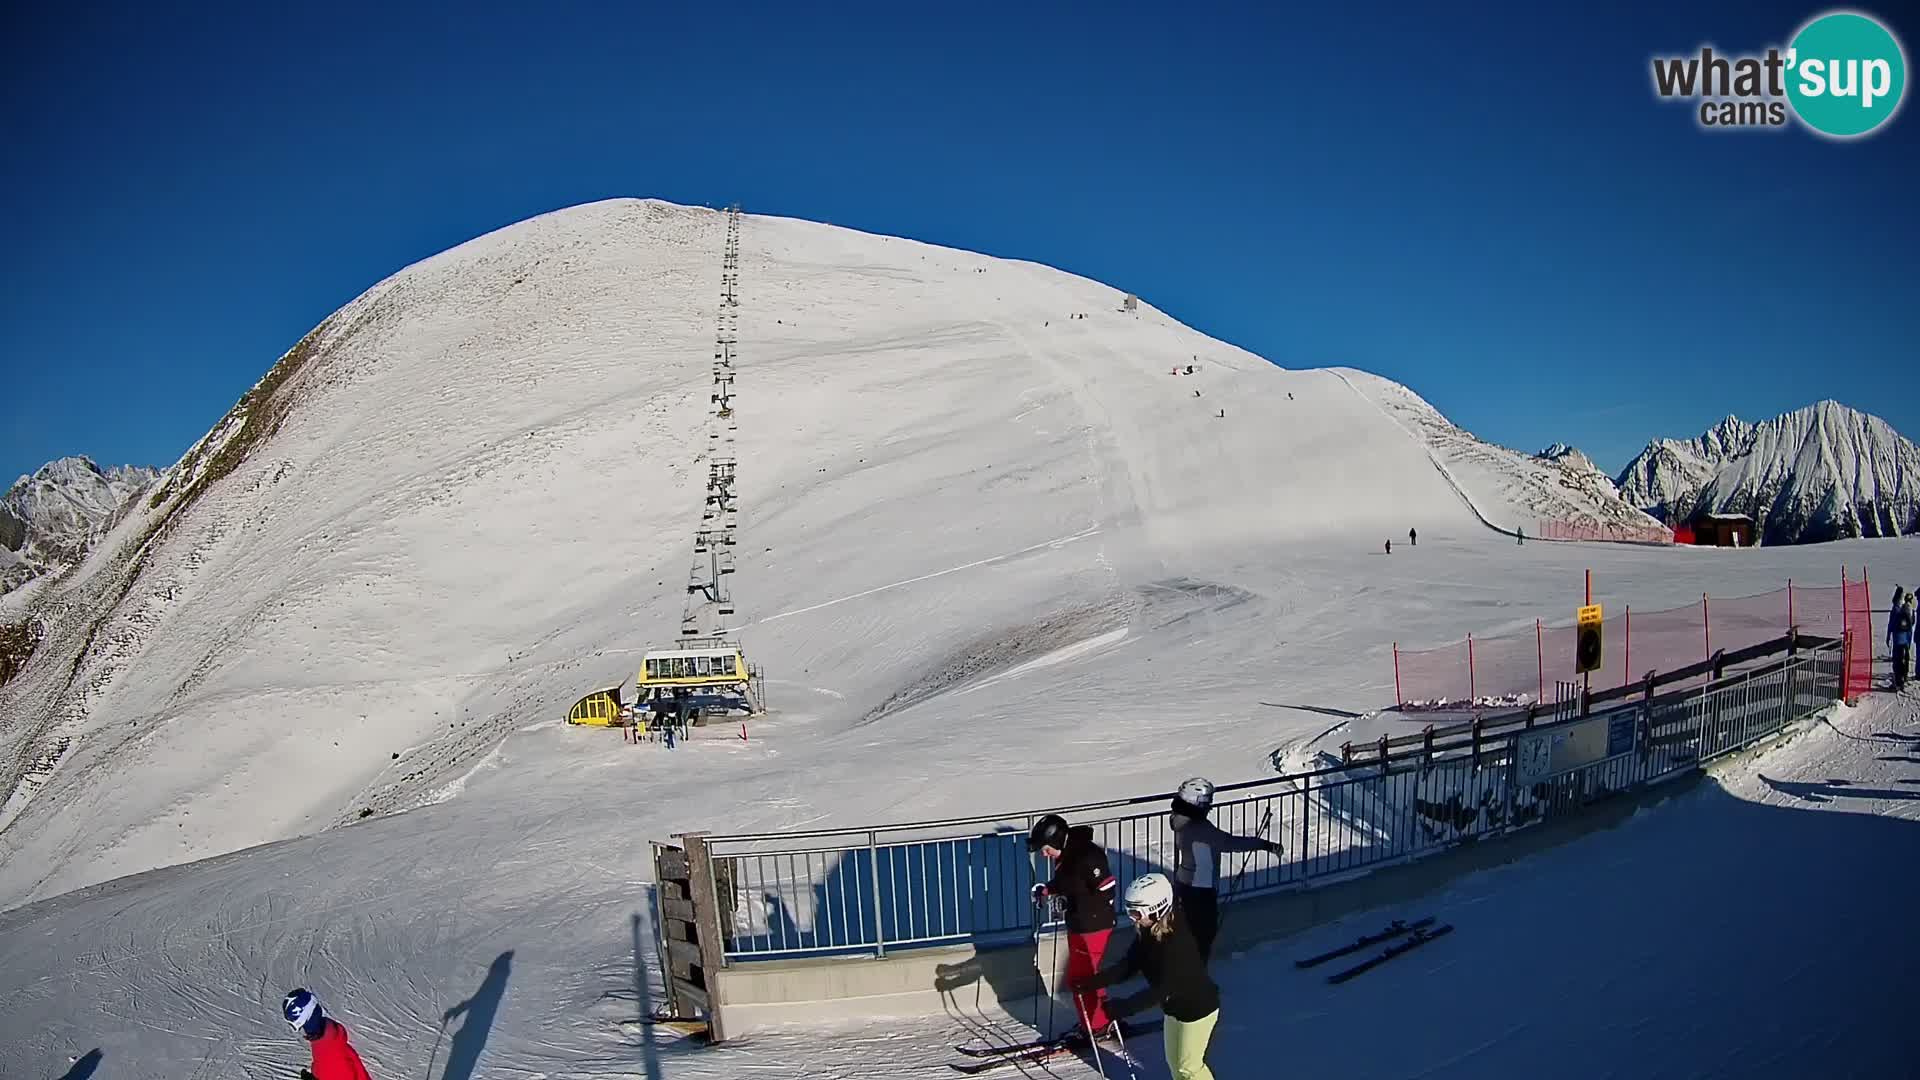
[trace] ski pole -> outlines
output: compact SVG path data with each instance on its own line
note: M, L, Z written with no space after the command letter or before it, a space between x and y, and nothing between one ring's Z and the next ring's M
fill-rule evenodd
M1056 931L1052 936L1052 947L1050 961L1049 977L1057 980L1059 969L1058 957L1059 943L1059 935ZM1053 986L1048 986L1048 1026L1045 1032L1049 1038L1053 1036L1054 1014L1057 995ZM1051 904L1047 906L1050 913Z
M1094 1059L1098 1073L1105 1080L1106 1076L1098 1044L1097 1036L1091 1024L1090 1017L1078 993L1073 994L1077 1010L1081 1018L1089 1039L1089 1050ZM1070 985L1069 992L1074 992ZM1119 1030L1116 1023L1115 1030Z
M1239 892L1248 865L1254 852L1250 851L1244 853L1235 881L1235 888L1231 893L1221 898L1220 907L1224 910L1216 920L1214 934L1217 941L1224 919L1226 902ZM1270 802L1255 835L1264 838L1270 826L1272 814L1272 807Z
M1033 944L1034 948L1033 967L1035 974L1035 992L1033 1008L1033 1026L1037 1032L1041 1032L1040 1021L1040 998L1044 991L1043 975L1040 957L1040 921L1037 901L1035 901Z
M1122 1024L1117 1020L1112 1022L1113 1030L1117 1041L1120 1059L1127 1065L1130 1080L1138 1080L1138 1073L1135 1063L1126 1047Z
M435 1042L430 1055L426 1075L431 1077L434 1063L440 1043L444 1037L447 1019L444 1015L443 1019L438 1029Z

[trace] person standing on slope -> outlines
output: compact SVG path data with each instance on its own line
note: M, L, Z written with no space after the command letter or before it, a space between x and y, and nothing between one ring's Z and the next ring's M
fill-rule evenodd
M317 998L304 988L298 988L287 994L283 1001L283 1017L308 1040L312 1056L311 1068L302 1070L302 1077L311 1080L372 1080L358 1054L349 1042L347 1028L325 1015Z
M1409 546L1417 546L1417 528L1409 528Z
M1166 1016L1164 1035L1165 1057L1173 1080L1214 1080L1204 1060L1219 1013L1219 991L1207 974L1205 958L1192 933L1183 909L1176 902L1172 883L1163 874L1153 873L1137 878L1126 890L1124 903L1138 933L1122 962L1073 984L1076 991L1099 990L1122 981L1138 971L1149 984L1144 992L1109 1003L1108 1011L1116 1020L1158 1005Z
M1902 691L1906 680L1914 626L1914 609L1911 603L1912 597L1904 594L1904 590L1897 585L1890 608L1886 639L1892 654L1893 673L1891 686L1894 692Z
M1055 861L1055 871L1050 881L1032 886L1034 901L1053 900L1063 904L1068 933L1068 983L1090 976L1098 970L1115 923L1114 896L1116 885L1103 848L1093 841L1093 830L1087 826L1070 827L1064 818L1050 813L1039 820L1031 831L1027 846ZM1104 991L1076 993L1076 1005L1090 1033L1103 1033L1110 1025Z
M1175 837L1175 859L1174 878L1182 909L1190 920L1192 932L1203 958L1209 957L1219 924L1217 891L1221 854L1228 852L1268 851L1277 856L1284 850L1280 844L1261 837L1231 835L1207 820L1215 790L1212 782L1200 776L1184 781L1173 800L1170 819Z

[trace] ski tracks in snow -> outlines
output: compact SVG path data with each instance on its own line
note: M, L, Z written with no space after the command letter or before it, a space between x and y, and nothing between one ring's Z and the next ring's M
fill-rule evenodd
M750 625L762 624L816 611L843 603L970 569L1006 561L1044 549L1057 550L1077 541L1099 534L1101 530L1097 525L1076 533L1054 538L1016 550L871 588L815 604L765 617Z

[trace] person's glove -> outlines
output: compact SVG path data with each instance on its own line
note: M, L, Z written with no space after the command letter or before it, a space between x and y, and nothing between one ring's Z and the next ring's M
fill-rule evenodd
M1277 841L1268 840L1264 842L1264 849L1276 856L1280 856L1284 854L1284 848L1282 844Z
M301 1067L299 1074L300 1080L316 1080L314 1075L307 1067Z

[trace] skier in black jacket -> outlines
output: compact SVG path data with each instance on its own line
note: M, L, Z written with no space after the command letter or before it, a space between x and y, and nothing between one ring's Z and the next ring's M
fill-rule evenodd
M1220 1005L1218 989L1207 974L1205 960L1174 899L1173 885L1164 875L1155 873L1138 878L1126 889L1125 904L1138 933L1122 962L1073 985L1076 990L1105 988L1138 972L1146 979L1149 988L1138 994L1108 1003L1108 1015L1116 1020L1151 1007L1160 1006L1166 1017L1164 1042L1167 1064L1174 1080L1214 1080L1204 1060Z
M1035 903L1048 899L1063 905L1069 945L1067 978L1069 982L1097 973L1115 922L1114 899L1115 882L1102 847L1093 841L1093 830L1088 826L1070 827L1062 816L1049 814L1035 824L1028 841L1029 848L1057 861L1052 879L1032 887ZM1076 993L1077 1005L1091 1032L1104 1032L1109 1025L1104 991Z

